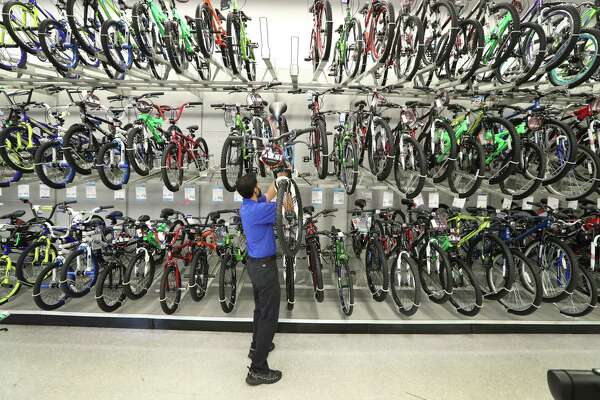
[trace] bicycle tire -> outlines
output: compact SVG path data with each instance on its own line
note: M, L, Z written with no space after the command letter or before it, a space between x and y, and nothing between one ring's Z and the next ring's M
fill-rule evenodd
M162 309L165 314L170 315L176 312L179 306L181 299L181 277L177 268L173 265L166 265L162 277L160 287L160 296L159 301ZM174 293L174 297L171 299L167 299L167 292Z
M95 264L91 264L93 268L91 272L92 278L87 280L83 279L83 282L79 282L80 275L75 274L74 280L68 278L70 268L74 271L77 269L77 263L76 258L79 256L86 256L86 251L83 249L76 249L70 252L60 270L60 287L68 297L77 298L83 297L88 294L93 286L95 285L98 274L98 268Z
M233 12L229 12L226 18L226 28L227 36L226 40L229 60L230 62L230 67L233 73L241 75L241 72L243 60L241 52L240 39L240 22L238 16ZM235 50L233 46L237 47Z
M522 31L521 19L518 11L513 4L507 2L493 5L490 9L491 12L496 12L499 10L506 10L511 16L512 26L509 31L506 42L501 42L497 47L499 49L494 57L492 57L491 67L494 68L504 62L517 45L519 40L519 37ZM503 45L506 43L506 46Z
M200 301L205 297L209 278L209 266L206 251L204 248L197 249L193 257L191 265L191 273L190 273L188 289L190 290L190 294L193 300L197 302Z
M453 285L452 294L449 299L450 302L460 314L471 317L476 316L482 308L483 304L483 298L481 290L474 277L472 272L468 266L459 264L457 257L451 262L452 274L452 279ZM472 293L468 294L469 298L466 304L462 304L458 299L460 291L456 288L465 287L469 284L472 288ZM472 301L469 304L468 301Z
M93 32L98 33L97 28L101 26L104 21L102 19L102 14L93 9L93 2L84 1L84 6L90 7L90 12L84 12L84 15L89 16L96 16L99 18L97 19L86 18L85 21L91 25L83 24L79 24L75 17L75 7L77 2L83 0L67 0L66 7L67 20L74 36L78 43L78 47L94 58L99 50L95 47L95 43L91 42L90 37L83 37L85 31L86 36Z
M106 58L107 62L111 67L120 72L126 72L132 67L133 63L133 46L132 48L130 33L126 24L121 20L107 20L102 23L100 39L103 53ZM117 36L117 42L122 35L125 39L125 43L118 43L111 42L115 35ZM117 54L113 54L112 49L118 49L119 47L121 51L117 50ZM121 52L124 48L125 52L125 58ZM111 33L112 29L116 29L115 33Z
M51 140L43 143L37 148L34 158L34 169L39 179L47 186L54 189L64 189L67 185L73 181L76 173L75 168L65 160L58 162L58 166L52 159L47 162L47 156L53 157L52 153L56 153L57 159L61 159L64 155L61 143L56 141ZM57 176L60 176L60 180L56 180L50 177L55 175L46 170L51 168L53 171L58 172ZM50 155L45 154L50 149Z
M399 81L408 81L412 80L418 71L421 65L421 60L425 51L424 44L424 31L423 22L417 17L413 15L405 15L399 15L396 24L396 36L394 48L394 62L393 66L394 72ZM410 33L406 34L406 27L413 27L417 34ZM401 69L402 60L406 54L407 67ZM404 48L404 38L408 41L413 41L410 45Z
M2 55L7 57L0 58L0 70L12 72L17 69L21 69L26 67L27 63L27 52L23 50L20 46L16 45L13 49L13 54L8 54L8 48L4 49L7 53ZM0 18L0 35L7 35L8 32L2 20Z
M63 51L70 51L72 54L69 61L68 57L65 61L55 55L56 46L51 46L47 41L52 35L51 33L53 29L58 29L62 30L63 35L56 35L59 37L67 36L68 32L60 22L50 19L46 19L41 22L38 29L39 31L40 46L41 50L51 64L57 69L65 71L69 71L78 66L79 60L78 49L74 37L71 36L69 45L71 49L66 49L64 41L61 43Z
M562 164L556 173L550 173L548 166L554 164L550 157L547 157L546 178L541 182L545 186L555 183L562 179L569 171L573 162L575 161L577 144L576 138L571 128L562 122L553 118L544 118L542 121L541 131L550 126L554 126L559 131L555 139L549 141L551 143L542 143L536 142L546 154L551 155L549 154L555 155L559 150L548 146L554 144L558 138L565 138L568 145L567 150L561 149L565 154L559 156L558 163L562 163ZM543 132L543 139L548 141L548 134Z
M543 15L543 19L542 23L555 15L563 14L563 16L567 15L570 20L571 31L570 36L567 40L561 41L560 47L553 53L551 48L550 50L546 55L549 53L551 58L544 64L545 70L551 69L561 64L569 55L572 51L576 43L576 38L578 37L581 27L581 20L578 10L573 6L564 4L549 7L547 12ZM554 33L558 36L558 32Z
M311 274L312 281L314 294L315 298L319 303L323 302L324 298L323 278L322 273L322 265L321 261L319 245L313 241L309 241L306 248L309 265L309 270Z
M565 299L557 304L556 305L562 315L573 317L581 317L590 314L597 306L598 299L597 292L597 286L593 278L585 268L580 268L578 271L578 276L577 281L572 293ZM573 299L577 297L580 305L577 309ZM566 307L563 303L567 303Z
M37 277L46 265L40 258L40 253L45 253L47 247L49 255L49 264L53 264L57 256L58 252L54 244L50 242L50 246L47 246L47 241L42 239L43 240L36 240L23 249L15 265L16 271L16 276L23 285L30 287L34 285ZM29 266L28 257L32 257L31 263L31 267ZM35 250L40 247L42 249Z
M221 177L224 188L230 192L236 192L237 182L242 175L243 168L241 146L241 138L237 136L231 136L231 135L226 138L222 148L220 165ZM231 176L229 176L227 170L229 164L234 166L235 170ZM238 154L232 154L232 148L238 148ZM233 178L236 181L232 182ZM230 161L234 163L230 164Z
M392 51L394 39L395 35L394 36L396 25L396 15L394 9L393 4L386 0L376 2L373 6L375 9L372 16L372 21L377 21L379 24L381 11L384 10L388 20L385 27L385 33L382 35L378 35L375 27L372 32L376 38L375 41L379 38L384 38L385 44L382 46L383 50L382 55L374 51L377 47L377 43L374 43L370 53L373 61L377 63L384 64L386 63Z
M447 121L440 119L433 120L434 129L429 132L422 132L421 138L424 142L422 147L427 165L428 174L432 179L435 184L447 180L455 167L455 161L458 153L458 149L455 132ZM438 137L434 138L433 145L430 133L441 136L438 141ZM437 148L437 143L443 142L444 149ZM444 158L437 157L440 153ZM435 129L436 124L440 128Z
M317 171L319 179L325 179L328 174L328 163L329 155L327 137L327 132L326 123L324 118L317 118L314 122L315 131L311 133L311 147L313 162Z
M196 155L196 161L198 168L199 172L207 170L209 166L209 160L210 156L209 154L208 145L206 141L203 137L195 137L194 140L195 140L194 151Z
M183 167L179 166L179 162L177 159L179 153L178 148L178 144L174 143L169 143L165 149L162 156L161 161L161 173L163 182L165 186L168 189L173 192L177 192L180 188L183 181L183 176L184 174ZM177 171L176 182L171 181L171 177L169 175L168 169L173 170L171 163L175 162L175 167Z
M500 188L503 193L511 196L513 200L521 200L526 198L536 192L542 183L545 175L546 155L537 144L525 139L522 143L522 157L517 171L500 183ZM525 177L528 181L528 186L523 186L519 189L514 189L510 187L513 179L517 180L519 176ZM532 164L532 158L534 162L537 158L537 168L534 163L534 168L531 173L527 166Z
M130 262L125 271L124 280L124 291L127 297L132 300L137 300L145 296L153 282L155 273L155 260L151 254L148 255L148 259L147 261L145 252L137 252L135 256ZM136 270L137 264L141 261L144 263L143 268L144 270L142 275Z
M18 125L14 125L3 129L0 133L0 144L4 144L0 148L0 155L6 164L14 170L25 174L34 172L34 158L39 142L38 138L34 134L32 146L19 151L8 150L16 147L17 139L15 135L18 135L20 130L22 137L27 137L27 130L24 126Z
M486 171L489 167L493 174L487 178L490 185L498 184L508 177L513 171L516 165L518 165L521 159L521 140L513 124L504 118L486 115L482 120L480 124L475 131L480 142L487 140L491 143L484 142L482 145L486 150L486 147L490 148L492 155L496 150L496 130L493 125L501 125L506 131L510 140L508 154L504 151L493 158L486 156ZM490 133L490 124L492 127ZM500 165L496 165L499 161Z
M143 1L139 1L134 4L132 11L132 25L136 41L142 53L151 59L155 56L154 45L153 41L155 41L158 34L155 29L151 29L150 24L155 28L155 24L153 22L153 18L148 7L147 3ZM144 26L144 21L148 21L148 25ZM150 32L150 36L145 34Z
M396 142L394 154L394 176L397 188L406 198L410 199L419 195L424 187L427 174L424 155L421 147L417 141L409 135L400 132L396 134ZM402 171L413 170L413 176L416 176L416 182L413 186L409 184L410 177L404 177ZM402 159L406 154L407 158ZM404 145L408 145L406 150Z
M115 264L106 267L101 270L98 277L98 282L95 286L95 296L96 302L100 309L105 312L113 312L120 308L126 298L123 281L124 281L124 266ZM107 290L115 290L115 298L107 299Z
M494 70L494 74L497 80L502 84L508 84L513 82L518 86L532 79L539 70L545 57L547 42L547 38L542 27L535 23L528 22L521 24L521 33L517 44L511 53L507 56L503 62L498 64ZM512 59L516 60L516 62L525 64L523 67L517 65L517 73L511 72L510 68ZM537 51L528 57L526 56L527 50L531 46L536 46L537 42ZM514 77L514 81L507 79L507 70L509 75ZM503 69L508 63L508 69ZM536 42L535 37L538 38Z
M388 268L382 244L378 237L371 237L365 250L365 270L367 279L367 283L372 296L375 301L380 302L384 301L387 296L389 289L389 277ZM374 281L374 274L379 275L378 283ZM378 266L373 269L373 263L374 259L377 262Z
M303 237L303 216L302 201L299 189L295 181L289 179L285 179L279 182L278 186L276 204L276 228L278 240L283 253L288 256L292 257L296 255ZM287 212L284 218L284 199L287 193L291 198L291 202L293 207L298 209L294 212L295 216ZM291 226L296 225L296 231L293 238L287 238L286 231L290 230L284 227L284 219L289 222Z
M584 199L597 191L599 185L600 175L600 158L586 146L577 145L577 155L573 164L568 173L559 182L546 186L550 191L565 197L567 201ZM567 192L560 187L565 184L567 190L572 187L574 182L580 182L584 178L584 174L588 176L589 183L587 187L583 187L577 192Z
M259 119L253 119L253 136L263 137L263 121ZM266 169L264 164L256 157L251 161L254 165L255 161L258 166L258 171L261 177L266 177ZM262 143L261 142L256 142L255 150L259 155L263 148Z
M451 25L449 36L443 46L435 46L439 48L434 49L434 63L440 68L449 55L452 47L452 43L455 43L456 37L458 33L458 29L457 29L459 21L456 10L453 5L447 0L436 0L430 7L430 12L431 12L442 7L447 9Z
M358 156L355 143L350 140L346 140L345 143L343 153L344 157L343 160L339 161L340 165L340 179L344 186L346 194L351 195L355 192L358 179Z
M429 299L435 303L440 304L447 302L452 293L452 278L450 268L450 260L447 253L435 242L431 241L419 251L417 259L419 263L421 286ZM436 269L438 271L432 271L428 262L431 257L427 255L428 248L435 253L435 261L439 264Z
M381 127L382 131L376 133L369 131L368 136L368 141L367 145L369 165L372 174L380 181L385 180L390 174L393 164L393 148L394 142L392 133L388 123L382 118L373 118L373 128ZM379 143L383 143L378 140L381 139L385 140L384 148L379 148ZM377 149L373 149L374 144L378 147Z
M100 147L96 160L96 169L100 179L107 188L111 190L120 190L128 183L130 175L130 169L129 164L126 158L126 151L121 152L125 158L115 164L110 154L111 153L115 154L115 158L119 157L121 153L119 141L111 141ZM119 177L115 175L113 176L116 180L111 179L108 171L118 171L122 175ZM115 174L117 172L110 172L110 173ZM125 147L122 142L123 147Z
M173 69L179 74L184 73L189 68L189 63L184 45L181 38L181 31L178 22L174 20L165 22L165 35L163 39L169 61Z
M400 313L406 316L413 316L418 310L420 305L421 289L418 267L416 261L405 252L402 251L391 258L390 283L392 297ZM408 289L408 295L406 301L404 301L401 288L410 285L411 281L415 285Z
M60 287L60 285L58 277L61 266L59 263L53 263L44 267L37 276L34 284L32 293L35 304L41 309L47 311L55 310L63 306L69 298ZM48 301L45 294L50 290L56 295L52 302Z
M569 56L564 62L566 70L572 69L574 65L581 62L582 58L580 52L589 52L585 42L590 40L593 45L593 61L586 66L583 66L583 70L578 73L573 77L569 77L565 79L559 76L559 70L563 64L558 65L547 73L550 82L556 86L566 86L569 88L574 88L587 81L597 72L600 66L600 36L600 31L596 29L582 29L579 34L574 48ZM586 47L585 49L581 49L581 47Z
M214 49L215 41L212 30L212 21L213 21L211 9L207 4L204 4L197 6L196 11L197 41L200 50L204 57L211 58Z
M508 313L522 316L531 314L537 310L541 305L543 297L543 292L541 279L536 264L529 258L525 257L521 251L511 247L511 252L515 266L516 274L514 283L507 295L498 300L504 307Z
M344 65L340 65L340 69L346 72L347 79L355 78L360 68L360 56L364 51L363 33L360 22L354 17L350 23L346 38L346 44L348 43L348 39L352 31L355 40L356 46L354 49L350 49L351 46L347 45L346 48L347 51L344 57L345 61ZM350 54L351 50L355 52L355 57ZM340 79L335 83L341 83L341 70L340 73ZM337 55L336 51L333 56ZM354 60L353 64L349 63Z
M236 304L237 288L237 278L235 261L230 254L225 254L221 259L221 265L219 273L219 301L223 312L228 313L232 312ZM230 272L230 280L226 282L226 273ZM228 289L230 293L227 293Z
M283 266L285 273L286 295L286 304L289 311L293 310L295 303L295 268L296 260L294 256L289 256L283 255Z
M40 52L39 41L39 35L36 29L26 29L30 26L23 27L23 31L27 30L30 42L27 42L18 36L12 24L11 11L12 7L21 8L31 16L33 15L32 13L24 3L17 1L7 1L2 8L2 12L3 24L12 40L24 51L32 55L36 55ZM13 19L17 21L17 18Z
M463 83L470 81L480 66L483 57L484 43L484 34L482 25L479 21L471 19L464 19L459 22L459 30L455 40L452 44L448 57L445 59L444 68L449 79ZM466 67L457 68L457 61L452 56L456 54L461 55L465 50L465 46L468 42L470 50L475 52L472 55L472 64ZM459 47L457 50L455 47Z
M65 157L68 163L74 166L77 174L86 175L90 175L94 164L96 154L98 150L98 142L88 126L81 124L74 124L69 127L63 138L63 148ZM88 147L81 147L88 145Z
M474 239L470 246L466 261L469 266L470 271L481 291L483 295L486 299L497 300L505 296L511 289L516 276L516 271L510 249L505 242L500 239L497 235L487 232L485 232ZM484 265L485 260L492 260L493 265ZM499 266L493 267L498 258L501 263ZM482 248L478 249L478 244L482 244Z
M151 139L146 139L144 133L144 129L142 126L136 125L127 132L126 139L126 146L127 158L131 166L136 173L141 176L147 176L149 174L154 162L154 151L153 146L150 142Z
M469 136L466 135L460 138L459 149L454 169L448 178L448 182L450 190L455 193L461 198L467 198L474 194L479 189L484 176L485 162L485 153L481 144ZM460 178L472 179L471 184L464 186L459 183Z
M338 296L340 301L340 305L343 313L347 316L351 316L353 312L354 304L354 293L352 273L346 261L340 265L336 265L337 278L338 284ZM347 297L344 290L347 290Z

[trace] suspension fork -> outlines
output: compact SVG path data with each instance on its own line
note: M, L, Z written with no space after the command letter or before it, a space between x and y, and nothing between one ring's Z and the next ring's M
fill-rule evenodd
M12 261L9 256L5 255L1 255L3 256L0 256L0 262L4 262L6 266L5 271L4 277L0 277L0 285L6 285L10 284L9 278L9 274L10 272L13 268Z

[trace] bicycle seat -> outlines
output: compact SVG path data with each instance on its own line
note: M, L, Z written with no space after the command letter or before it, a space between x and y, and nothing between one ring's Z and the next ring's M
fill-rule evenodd
M287 111L287 104L284 102L274 102L269 105L269 110L274 116L276 120L279 120L282 115Z
M366 205L367 204L365 199L357 199L356 201L355 199L354 205L359 208L363 209Z
M110 213L105 217L108 219L113 223L111 224L115 224L117 219L121 219L123 217L123 213L120 211L114 211Z
M199 126L197 125L192 125L185 128L192 134L194 134L199 128Z
M314 211L314 206L306 206L304 207L303 208L303 212L308 214L312 214Z
M139 217L138 220L141 223L145 223L149 221L150 219L151 218L147 215L143 215Z
M26 212L23 210L18 210L11 212L11 213L0 216L0 219L11 219L11 220L19 218L23 216Z
M234 215L231 219L231 223L235 225L241 223L241 217L237 215Z
M366 105L366 101L364 100L360 100L354 103L355 108L356 107L365 107Z
M160 218L167 218L174 215L176 211L170 208L165 208L163 209L162 209L160 214Z

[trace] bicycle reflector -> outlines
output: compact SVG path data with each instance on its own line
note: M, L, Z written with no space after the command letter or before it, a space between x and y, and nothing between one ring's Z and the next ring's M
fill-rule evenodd
M414 111L410 109L406 109L401 112L401 119L404 124L411 126L416 122L416 116Z
M278 149L266 148L261 152L260 160L266 165L270 167L275 167L283 163L284 155L282 151Z
M534 116L530 116L527 121L527 125L529 129L533 130L537 130L541 128L542 124L542 122L541 118Z

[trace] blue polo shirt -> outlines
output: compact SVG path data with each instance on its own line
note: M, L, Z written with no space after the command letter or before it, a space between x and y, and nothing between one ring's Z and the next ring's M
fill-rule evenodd
M253 258L262 258L276 255L276 246L273 226L276 219L276 203L266 201L266 197L263 195L256 201L249 199L243 199L240 211L241 220L247 243L248 255Z

